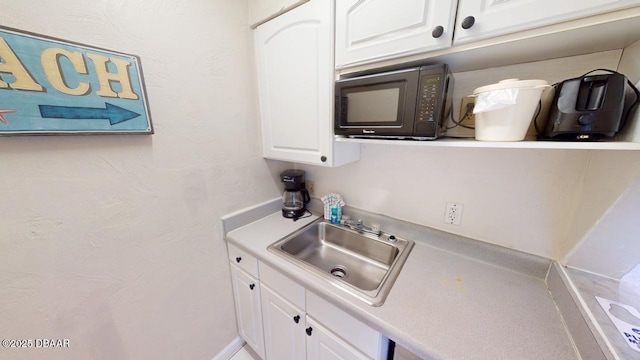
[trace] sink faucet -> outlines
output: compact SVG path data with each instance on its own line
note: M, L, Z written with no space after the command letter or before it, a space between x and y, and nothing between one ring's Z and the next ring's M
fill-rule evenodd
M342 225L347 227L360 233L368 233L373 234L377 236L381 236L381 232L379 224L372 223L370 227L364 225L362 219L353 220L347 219L341 221Z

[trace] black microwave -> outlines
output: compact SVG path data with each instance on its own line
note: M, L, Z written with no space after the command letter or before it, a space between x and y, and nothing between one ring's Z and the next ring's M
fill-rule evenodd
M447 118L450 114L453 85L453 77L449 68L445 63L436 65L420 66L370 74L337 80L335 87L335 107L334 130L336 135L360 138L375 138L433 140L445 134Z

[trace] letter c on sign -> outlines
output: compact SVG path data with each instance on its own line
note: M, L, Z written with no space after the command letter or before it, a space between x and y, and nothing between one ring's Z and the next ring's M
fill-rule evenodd
M69 87L64 78L60 64L60 58L63 56L69 59L75 71L81 74L88 74L82 53L78 52L72 52L59 48L49 48L42 51L41 58L42 66L47 78L54 88L63 93L69 95L79 96L87 94L91 89L90 83L84 82L80 82L76 88Z

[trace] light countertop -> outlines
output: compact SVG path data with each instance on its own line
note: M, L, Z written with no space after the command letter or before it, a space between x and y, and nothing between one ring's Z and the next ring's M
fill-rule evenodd
M422 358L429 359L578 359L554 302L544 281L549 260L502 248L397 220L377 219L383 230L416 241L414 246L384 304L378 308L370 306L332 285L328 281L304 271L294 264L268 251L269 245L314 221L316 216L294 221L285 218L277 211L248 224L231 230L226 235L226 239L256 256L259 260L280 271L309 290L326 299Z
M576 295L584 305L583 310L593 319L590 323L593 333L598 332L601 336L599 340L608 342L608 348L612 353L606 353L608 358L623 359L640 359L640 351L633 350L625 338L617 329L605 311L596 299L596 296L602 298L632 307L637 310L640 309L640 299L636 291L630 287L625 285L619 281L572 268L565 268L565 271L570 279ZM629 322L637 326L639 323L636 317Z

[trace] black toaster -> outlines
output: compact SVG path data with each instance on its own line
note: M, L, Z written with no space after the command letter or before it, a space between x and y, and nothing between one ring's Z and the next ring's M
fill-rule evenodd
M640 94L635 86L622 74L609 70L610 74L603 74L587 75L597 70L595 70L580 77L566 80L557 85L554 97L545 129L540 137L544 139L565 140L596 140L612 137L623 128L640 100Z

